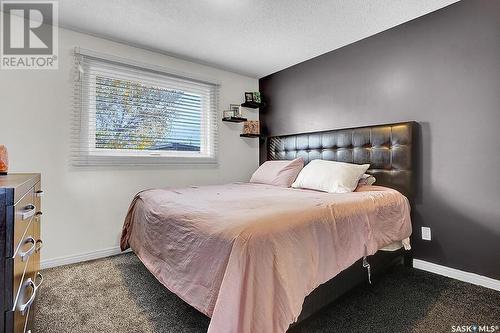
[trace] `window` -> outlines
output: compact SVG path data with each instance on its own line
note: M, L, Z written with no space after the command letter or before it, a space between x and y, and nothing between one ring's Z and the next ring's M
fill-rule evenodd
M73 161L75 165L127 164L216 163L216 137L218 84L206 82L173 74L167 74L164 70L95 54L90 51L83 52L79 50L76 54L76 72L78 77L76 85L75 142Z

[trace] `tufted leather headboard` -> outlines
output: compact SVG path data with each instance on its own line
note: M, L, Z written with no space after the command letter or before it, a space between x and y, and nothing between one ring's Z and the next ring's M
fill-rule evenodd
M416 143L415 145L416 122L399 123L361 127L309 133L270 137L267 141L267 160L288 160L300 157L304 158L306 164L313 159L321 159L360 164L371 164L367 172L374 175L377 179L376 184L396 189L413 201L416 163L415 153Z

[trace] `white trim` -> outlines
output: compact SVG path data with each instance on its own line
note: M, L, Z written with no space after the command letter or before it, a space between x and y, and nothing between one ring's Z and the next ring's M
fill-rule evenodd
M436 264L417 259L413 259L413 267L417 269L423 270L437 274L455 279L461 281L500 291L500 280L496 280L488 277L483 276L473 273L467 272Z
M42 259L40 265L41 269L45 269L54 267L82 262L92 260L103 258L120 254L122 252L119 247L113 247L111 248L103 249L81 254L74 255L43 260ZM123 253L132 251L129 249L123 252Z

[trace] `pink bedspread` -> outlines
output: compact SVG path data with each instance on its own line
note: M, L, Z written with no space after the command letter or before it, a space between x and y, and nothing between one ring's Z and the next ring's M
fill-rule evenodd
M396 190L375 186L362 186L355 193L331 194L308 190L289 189L259 184L237 183L228 185L146 190L139 193L133 200L124 223L121 244L123 250L130 246L153 275L170 290L194 307L211 318L208 333L284 333L300 314L304 298L318 286L332 278L364 255L370 255L388 244L405 239L411 234L410 209L407 199Z

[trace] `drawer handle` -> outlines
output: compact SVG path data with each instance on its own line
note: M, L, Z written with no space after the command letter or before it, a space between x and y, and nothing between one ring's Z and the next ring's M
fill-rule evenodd
M44 196L44 192L43 190L39 190L35 192L35 196L37 197L41 197Z
M30 256L35 252L36 248L36 242L34 238L30 236L23 241L23 245L30 243L32 243L32 245L27 251L23 251L19 250L19 254L21 258L22 262L23 262L27 261Z
M23 283L22 292L24 296L25 291L28 287L32 288L32 294L31 296L26 303L17 305L17 308L21 313L24 316L27 312L33 303L36 298L37 291L40 287L42 284L44 279L42 273L38 272L36 277L40 279L39 283L37 284L30 278L29 278Z
M36 246L37 244L35 251L35 253L37 253L42 249L43 245L43 241L40 239L39 238L36 242Z
M26 206L24 211L22 213L22 220L26 220L26 219L30 218L35 215L36 211L36 207L32 204Z
M35 284L35 288L37 289L40 288L40 287L42 284L44 280L44 279L43 275L39 272L37 274L37 278L41 279L39 280L41 281L37 284Z
M31 306L34 301L36 296L36 292L37 288L31 278L29 278L23 283L23 287L21 291L24 294L25 293L27 288L32 288L32 294L30 298L23 304L18 304L17 308L21 313L24 316Z

